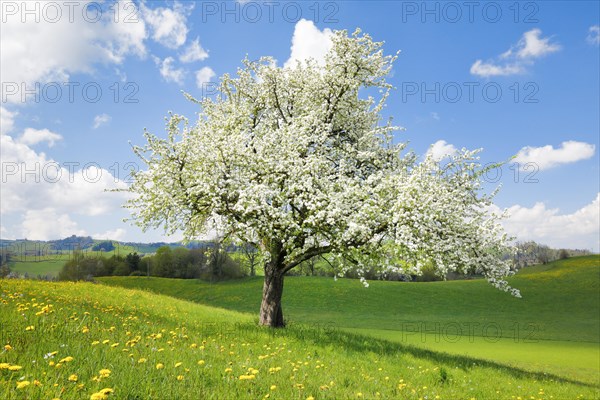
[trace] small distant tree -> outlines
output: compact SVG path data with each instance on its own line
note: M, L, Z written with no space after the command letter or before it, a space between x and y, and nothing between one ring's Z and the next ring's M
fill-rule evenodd
M565 259L569 258L569 252L565 249L561 249L558 254L558 258L562 260Z
M152 274L160 277L173 277L173 257L171 248L168 246L162 246L157 249L155 256L153 258L152 269L153 267Z
M125 261L128 265L130 271L138 271L141 259L141 257L135 252L133 253L129 253L125 258Z
M9 265L7 264L2 264L0 267L0 278L4 278L10 275L11 271Z
M241 247L243 253L245 257L248 262L249 272L250 270L250 276L255 276L256 274L255 268L258 261L258 253L256 248L252 245L248 243L244 243Z
M181 230L190 241L216 227L228 238L259 248L264 271L263 292L259 318L260 324L275 327L285 326L281 302L285 274L315 256L329 254L338 260L340 271L354 269L360 275L374 268L389 270L397 269L395 260L402 259L401 268L417 275L423 266L432 264L440 275L473 268L496 287L518 295L518 290L510 288L505 278L512 274L510 260L501 258L511 247L498 221L499 217L488 212L492 197L482 192L482 175L487 170L480 168L476 151L462 151L442 164L428 156L422 163L414 153L404 153L406 143L395 143L393 133L398 128L382 120L381 114L392 86L386 81L396 57L383 55L382 44L357 30L352 36L340 30L332 36L332 45L323 64L310 60L280 69L274 59L266 57L256 61L245 60L236 77L226 74L221 77L217 97L197 101L201 107L198 121L192 127L183 116L172 115L167 124L168 137L163 139L146 132L147 145L133 148L148 168L135 173L128 190L134 195L127 203L137 223L144 228L164 226L169 234Z

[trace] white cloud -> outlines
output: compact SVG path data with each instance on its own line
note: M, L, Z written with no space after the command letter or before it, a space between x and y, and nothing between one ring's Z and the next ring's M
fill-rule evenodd
M290 58L284 64L285 67L293 67L297 61L303 61L313 57L318 63L323 63L325 55L330 49L332 45L331 39L332 33L331 29L327 28L322 31L317 28L313 22L305 19L301 19L296 23L292 41Z
M181 3L175 2L173 8L158 7L154 9L147 8L143 1L140 5L140 10L144 19L148 24L152 31L152 39L158 42L164 46L173 49L177 49L185 43L188 31L187 24L187 17L193 8L193 4L190 6L185 6Z
M537 165L540 170L548 169L563 164L572 163L590 158L595 154L595 146L589 143L574 141L567 141L562 143L560 148L555 148L551 145L539 147L532 147L528 146L521 149L518 153L514 161L522 164L529 163L533 163Z
M505 76L523 73L524 69L521 65L517 64L503 65L496 65L492 63L485 63L481 60L477 60L470 68L470 74L480 76L486 78L492 76Z
M10 111L5 108L0 106L0 134L6 134L10 132L14 127L14 119L19 113L15 111Z
M68 214L64 213L59 213L54 209L48 208L37 210L30 210L26 211L21 225L21 235L19 236L32 240L48 240L66 237L72 235L85 236L86 232L78 227L77 223L72 220Z
M439 122L440 118L440 117L438 113L436 112L431 112L430 115L434 120L438 120Z
M16 239L16 235L15 237L5 226L0 225L0 238L7 240L12 240Z
M492 60L485 62L479 59L474 62L470 69L470 74L487 78L493 76L505 76L525 73L528 66L532 65L537 58L559 51L562 47L555 43L550 43L550 37L545 38L541 37L542 31L536 28L524 33L520 40L508 50L501 54L496 60Z
M503 58L509 58L513 55L521 59L531 59L538 58L543 56L560 50L561 48L558 44L550 43L550 38L541 38L541 30L536 28L524 33L523 36L515 46L500 56Z
M103 125L107 123L112 119L110 115L104 113L102 114L94 116L93 129L96 129Z
M203 68L197 71L196 72L196 83L198 87L199 88L203 88L203 84L209 83L211 79L216 75L214 71L209 67L203 67Z
M156 58L155 61L160 67L159 70L162 77L168 82L174 82L178 84L182 85L184 80L185 75L185 71L182 69L178 69L173 66L175 61L173 57L168 57L161 61Z
M548 209L544 203L539 202L529 209L518 204L508 208L509 218L503 221L503 225L508 234L515 236L519 240L531 240L557 248L574 248L599 250L600 228L600 192L591 203L570 214L560 214L560 209ZM497 213L500 208L494 207Z
M598 25L594 25L589 28L588 33L587 39L588 43L595 45L600 45L600 26Z
M181 62L188 63L196 61L200 61L205 60L209 56L207 51L200 46L199 38L196 38L184 51L180 56L179 59Z
M109 64L119 64L130 54L144 56L146 52L144 41L147 35L144 20L126 22L122 17L115 22L112 13L105 13L101 21L94 23L84 21L82 11L89 2L76 4L77 9L72 12L73 20L69 22L69 9L60 2L56 2L54 7L61 7L62 17L54 22L42 17L37 24L31 16L22 23L20 13L4 16L0 46L2 53L0 64L3 82L14 83L32 88L36 82L41 84L53 81L62 83L68 80L71 73L92 73L96 63ZM123 1L118 3L121 15L131 15L131 7L137 7L133 2ZM21 102L20 95L7 96L8 102Z
M96 233L91 235L93 238L98 239L106 239L115 240L119 241L124 239L126 234L126 230L122 228L118 228L113 230L108 230L102 233Z
M444 140L439 140L431 145L427 151L426 156L430 156L431 155L434 160L438 161L448 156L452 156L456 154L457 150L454 145L448 143Z
M62 140L62 135L52 132L47 129L41 129L41 130L30 128L26 128L24 132L18 140L18 142L27 145L33 145L37 144L41 142L47 142L49 147L53 147L56 141Z
M108 189L126 188L126 184L113 176L109 171L92 164L86 165L68 165L49 158L43 153L39 153L20 140L15 140L10 136L3 134L0 138L0 158L2 162L2 189L0 193L0 214L38 210L52 209L58 214L76 214L92 216L101 215L111 212L119 208L124 199L124 194L104 191ZM47 224L56 224L51 220L47 220Z

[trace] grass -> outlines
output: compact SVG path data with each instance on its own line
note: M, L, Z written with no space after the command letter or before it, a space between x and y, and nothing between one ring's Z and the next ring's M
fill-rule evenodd
M0 397L6 399L42 398L79 399L85 398L148 399L178 398L183 399L265 398L276 399L373 399L377 398L428 399L565 399L598 398L598 387L546 374L526 372L521 369L464 356L453 355L351 333L332 327L310 327L294 324L283 330L271 330L257 327L253 317L247 314L207 306L148 292L88 283L61 283L15 280L0 280L0 318L2 347L0 351Z
M73 251L71 250L51 251L47 249L45 243L28 242L23 242L23 246L16 246L13 250L16 254L9 266L12 271L23 275L27 273L29 277L45 276L52 277L57 277L64 264L72 257ZM126 256L129 253L140 251L135 247L123 245L114 241L115 249L108 252L93 251L90 249L81 250L86 256L105 257L110 257L114 255ZM29 252L39 251L39 255L27 254L26 250ZM102 242L98 240L94 242ZM39 246L35 247L36 243Z
M598 384L600 369L600 315L599 277L600 258L596 255L570 259L524 269L511 279L511 283L522 290L523 298L517 299L494 289L483 280L422 283L372 282L367 290L358 281L311 277L290 277L286 279L283 302L285 315L288 320L323 327L340 329L432 350L481 358L532 371L543 371L567 378ZM101 278L102 283L132 288L140 288L200 303L256 315L260 303L262 278L255 278L212 284L200 281L137 277Z

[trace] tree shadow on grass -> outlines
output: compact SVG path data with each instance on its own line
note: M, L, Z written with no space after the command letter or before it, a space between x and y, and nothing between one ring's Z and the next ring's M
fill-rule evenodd
M332 326L310 327L299 325L293 325L283 329L258 328L264 330L268 329L270 334L276 337L292 337L299 340L312 342L319 346L330 346L356 353L372 353L380 355L407 354L439 364L443 364L450 368L458 367L464 371L481 367L494 369L520 379L529 379L541 381L552 381L562 383L567 383L590 388L600 388L600 384L595 384L571 379L548 373L528 371L523 369L488 360L436 351L420 348L413 345L403 344L360 334L344 331Z

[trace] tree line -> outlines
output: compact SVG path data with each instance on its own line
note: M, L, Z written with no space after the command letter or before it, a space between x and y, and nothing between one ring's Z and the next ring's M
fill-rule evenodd
M72 258L63 266L58 276L59 280L77 281L82 280L91 280L95 277L108 276L150 276L170 278L193 279L201 279L213 281L240 278L246 275L240 263L231 258L218 244L213 247L202 249L189 249L182 247L173 248L166 246L159 247L155 254L142 256L136 252L130 253L125 256L113 255L109 257L102 256L89 256L78 250L74 251Z

